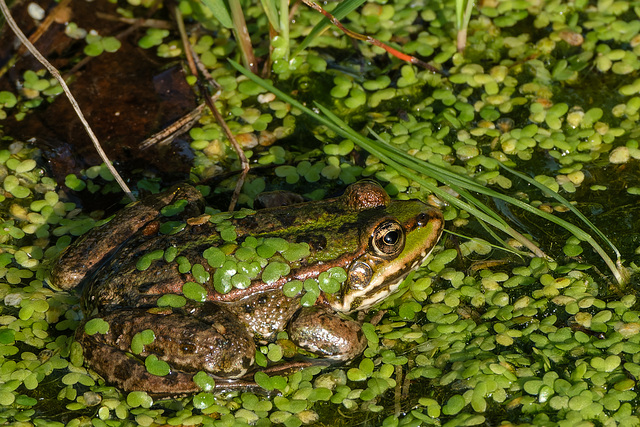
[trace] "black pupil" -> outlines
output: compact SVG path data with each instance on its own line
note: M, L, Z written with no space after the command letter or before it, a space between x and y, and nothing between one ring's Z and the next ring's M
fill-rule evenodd
M394 245L398 242L399 238L399 233L396 231L388 231L383 238L384 243L388 245Z

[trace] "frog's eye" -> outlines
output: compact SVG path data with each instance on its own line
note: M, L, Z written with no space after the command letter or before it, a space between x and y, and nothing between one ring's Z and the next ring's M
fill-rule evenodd
M376 255L386 258L390 258L398 255L404 249L405 241L405 234L403 228L397 221L391 220L387 220L379 224L374 230L371 237L371 245Z

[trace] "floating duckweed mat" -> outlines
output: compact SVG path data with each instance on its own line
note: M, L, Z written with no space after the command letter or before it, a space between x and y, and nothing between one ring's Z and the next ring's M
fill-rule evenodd
M191 397L155 401L144 392L121 393L84 368L80 350L70 337L82 318L78 296L50 289L45 281L51 260L75 238L94 226L100 214L84 212L69 200L68 188L82 195L115 190L109 174L100 166L67 177L64 188L47 177L37 150L17 141L0 149L1 207L0 298L0 422L21 425L270 425L461 425L639 426L640 318L636 275L626 286L614 285L588 247L572 236L496 203L496 210L535 239L554 260L508 257L493 249L491 237L478 228L468 213L450 206L443 207L448 227L474 238L444 239L438 252L406 281L401 291L377 308L386 311L378 322L371 312L362 325L369 344L362 357L342 367L305 369L287 377L256 374L255 381L268 392L214 393L207 378L198 378L203 391ZM426 58L447 72L440 76L387 58L378 48L362 44L354 50L350 40L331 30L317 37L298 57L274 67L274 84L311 106L315 99L359 130L373 129L382 140L420 160L442 166L568 220L567 208L499 168L502 161L576 204L621 250L626 268L637 270L640 238L636 207L640 193L638 122L640 118L640 1L484 1L471 15L465 53L456 52L454 1L396 1L390 4L366 3L343 21L352 29L390 43L401 43L405 52ZM255 165L273 168L276 177L251 176L240 198L246 204L267 187L315 188L306 196L317 199L362 177L375 177L395 198L429 197L426 190L375 158L360 151L233 70L224 59L235 54L227 32L191 2L180 2L184 15L218 31L194 36L194 48L223 89L217 103ZM192 174L201 180L213 176L222 166L238 168L219 126L205 116L190 132L195 157ZM26 72L21 93L0 92L0 116L21 116L60 92L58 86L42 73ZM182 54L178 34L150 28L138 43L164 57ZM292 53L321 16L301 7L289 31ZM261 348L262 363L279 360L287 350L274 343ZM244 11L260 37L265 18L256 4ZM201 188L205 193L226 192L234 183L226 182L217 188ZM148 179L138 186L158 190L159 183ZM95 37L86 40L89 47L104 42Z

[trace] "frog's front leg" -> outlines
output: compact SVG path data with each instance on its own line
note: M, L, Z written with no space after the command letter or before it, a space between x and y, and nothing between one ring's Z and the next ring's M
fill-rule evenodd
M366 347L367 341L358 322L349 319L345 319L336 314L321 307L303 307L290 322L288 328L289 338L298 346L312 353L332 359L342 361L351 360L362 353Z
M255 344L249 333L233 314L223 307L214 303L206 303L192 309L176 312L169 309L159 313L156 309L126 308L98 316L110 325L107 333L90 335L85 332L85 328L82 324L76 333L76 340L82 345L86 364L108 381L127 391L139 390L166 396L185 394L200 391L192 379L195 373L202 370L216 377L231 379L243 376L254 363ZM154 355L168 363L171 369L169 375L159 376L149 373L145 366L145 358ZM135 354L130 345L136 334L150 329L155 337L152 342L144 345L141 352Z

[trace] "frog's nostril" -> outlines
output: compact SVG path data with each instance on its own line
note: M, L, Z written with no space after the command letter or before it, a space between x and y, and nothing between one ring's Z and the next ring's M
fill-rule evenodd
M425 212L419 213L416 219L418 226L422 227L423 226L427 225L428 221L429 223L430 216Z

